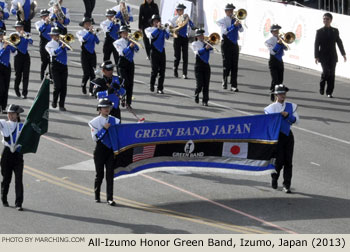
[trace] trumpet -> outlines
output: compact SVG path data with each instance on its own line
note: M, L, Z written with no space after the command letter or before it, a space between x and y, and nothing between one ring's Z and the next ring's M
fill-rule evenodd
M90 33L91 31L94 35L98 35L102 30L102 28L99 28L99 27L95 29L92 27L91 26Z
M138 31L135 31L134 33L128 36L128 38L131 42L135 44L139 47L144 49L144 46L136 41L140 41L143 37L143 36L142 32Z
M290 48L288 44L290 44L294 42L296 38L296 35L292 32L289 32L285 33L280 33L278 36L284 46L286 46L289 50Z
M213 47L216 45L220 43L220 35L217 33L213 33L208 36L204 36L204 40L203 42L207 45L208 45L214 49L215 51L220 52L216 47Z
M18 45L20 42L20 36L15 32L12 33L8 36L4 36L3 41L8 44L15 48L17 48L16 45Z
M121 23L120 19L116 18L115 16L112 20L112 22L116 25Z
M74 35L69 33L65 35L59 35L59 39L63 45L64 44L69 50L73 51L73 49L69 44L74 42L75 40Z
M247 15L247 11L244 9L238 9L238 10L234 12L233 17L234 18L239 19L237 20L242 20L246 19Z

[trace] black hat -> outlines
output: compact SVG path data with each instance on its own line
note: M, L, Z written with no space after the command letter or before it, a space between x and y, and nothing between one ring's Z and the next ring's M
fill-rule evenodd
M47 16L50 14L50 13L51 12L46 9L41 9L40 12L40 17Z
M205 32L205 30L201 28L199 28L195 30L195 36L199 36L204 34Z
M84 17L82 21L82 22L79 23L79 26L84 26L84 23L89 22L93 23L93 19L89 17Z
M19 105L11 104L10 104L7 109L7 113L16 113L18 114L24 112L23 107L22 109Z
M15 25L13 26L16 27L23 27L24 26L24 22L20 21L16 21Z
M289 87L288 89L285 85L282 84L278 84L280 85L275 85L275 89L274 94L284 94L289 91Z
M235 9L235 6L231 3L230 5L229 3L225 6L225 10L231 10Z
M101 68L107 70L113 70L115 66L112 62L111 60L107 60L105 61L101 64Z
M105 16L109 17L107 16L115 16L117 14L115 10L111 9L107 9L105 15Z
M0 28L0 35L5 35L6 34L6 30L4 30Z
M153 16L152 14L151 21L152 23L153 21L154 20L159 20L160 22L161 18L159 15L155 14Z
M106 98L101 98L103 99L99 99L97 107L97 110L99 110L99 108L108 107L112 107L113 105L113 104L110 100Z
M183 4L179 3L176 7L176 10L186 9L186 6Z
M47 34L51 35L60 35L60 29L57 27L52 27L50 33Z
M277 31L281 29L281 28L282 27L277 24L273 24L270 28L270 32L275 31Z
M121 26L121 27L119 31L119 33L127 31L127 32L131 32L131 29L130 31L129 26L125 25Z

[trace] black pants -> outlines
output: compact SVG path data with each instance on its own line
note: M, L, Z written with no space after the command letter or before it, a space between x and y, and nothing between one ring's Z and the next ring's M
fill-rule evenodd
M100 192L101 186L104 176L104 168L106 168L106 182L107 200L113 200L113 187L114 169L113 165L115 160L114 159L114 154L112 150L107 147L102 143L100 142L101 141L97 142L96 147L94 153L94 159L96 174L94 186L95 194L95 199L100 199Z
M224 37L221 44L221 48L223 61L223 86L227 86L228 81L228 77L229 77L231 72L231 79L230 81L231 87L237 88L237 78L238 70L239 52L239 48L238 44L235 44L230 41L227 37Z
M52 78L51 75L50 60L50 56L48 52L46 51L45 47L48 42L45 38L45 40L41 38L40 43L40 47L41 65L41 73L40 71L41 80L43 80L45 75L45 72L47 68L47 66L49 66L50 78Z
M59 98L60 99L59 103L59 107L63 108L65 103L65 100L67 92L67 88L68 70L67 65L62 64L54 60L51 64L51 71L53 79L54 84L53 99L53 103L57 105L58 99Z
M321 64L323 71L321 77L320 86L320 90L324 90L325 89L325 85L327 84L326 93L328 95L332 95L334 90L335 76L335 71L337 62L335 61L322 61Z
M23 202L23 169L24 165L23 156L24 155L17 152L13 153L10 151L9 147L5 147L2 154L1 161L1 172L3 179L1 185L1 198L3 203L7 202L7 197L9 189L10 184L12 179L12 173L16 174L15 175L15 190L16 196L15 205L21 207Z
M8 98L8 94L11 76L11 67L10 63L8 67L0 63L0 105L2 110L5 110L7 106Z
M146 53L148 58L150 59L151 55L150 57L151 45L149 39L146 35L145 30L148 27L146 27L142 29L143 35L143 40L145 47Z
M21 82L23 76L23 84L22 95L27 97L28 91L29 76L30 70L30 57L29 53L23 54L17 50L17 54L14 58L15 78L14 88L16 93L19 93L19 86Z
M113 46L113 42L114 42L112 38L108 36L105 39L103 46L103 61L110 60L111 54L113 54L113 56L115 64L116 65L118 64L119 56L119 54L115 47Z
M184 37L178 36L178 38L174 38L174 45L173 43L174 49L174 59L175 57L174 64L174 70L178 71L177 70L181 59L181 53L182 51L183 63L183 75L187 75L188 61L188 37Z
M166 63L166 55L165 50L164 48L163 52L159 52L158 50L153 47L152 47L150 52L151 60L151 64L152 68L150 82L151 87L154 87L155 83L158 74L159 72L159 76L157 90L158 90L162 91L164 87L163 86L165 77Z
M85 6L85 10L84 17L88 17L90 18L92 17L92 13L94 9L95 5L95 0L83 0Z
M275 87L275 85L278 85L283 83L284 71L284 65L283 61L280 61L275 57L271 55L270 54L269 66L271 77L272 79L270 89L272 91L274 91Z
M294 148L294 137L292 132L291 130L289 136L284 135L286 134L281 133L279 134L278 145L277 143L276 162L276 167L275 167L277 174L272 174L272 177L277 176L276 178L278 179L280 175L280 172L283 168L283 180L284 178L283 184L286 188L290 188L291 184L292 174L292 164Z
M124 56L120 56L119 58L118 67L118 71L120 74L120 75L124 80L124 86L126 90L126 101L127 105L131 105L132 101L133 90L134 78L134 62L131 62L127 60Z
M94 68L95 70L97 62L96 54L95 52L92 54L88 52L84 47L81 52L81 60L83 72L82 82L81 86L86 86L88 80L90 79L89 93L90 91L92 94L93 89L93 85L91 83L92 80L96 78L95 72Z
M194 69L195 73L196 80L196 84L195 95L198 96L202 91L203 93L203 97L202 101L206 103L207 102L209 101L209 85L210 81L211 69L209 64L207 64L200 59L199 60L199 56L196 56L196 61Z

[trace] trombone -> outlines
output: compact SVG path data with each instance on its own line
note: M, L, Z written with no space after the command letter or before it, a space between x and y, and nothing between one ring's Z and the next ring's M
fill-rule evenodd
M12 33L8 36L4 36L3 41L15 48L17 48L16 45L18 45L20 42L20 36L15 32Z
M73 49L69 44L74 42L75 40L74 35L69 33L65 35L59 35L59 39L63 45L64 44L69 50L73 51Z
M289 32L285 33L280 33L278 36L284 46L286 46L289 50L290 48L288 44L290 44L294 42L296 38L296 35L292 32Z
M203 42L207 45L208 45L214 49L215 51L220 52L216 47L213 47L216 45L220 43L220 35L217 33L212 33L208 36L204 36L204 40Z
M137 45L137 46L142 48L143 50L144 48L144 46L136 41L140 41L143 37L143 36L142 32L138 31L135 31L133 34L129 35L128 34L128 39L133 43Z
M246 19L247 15L247 11L244 9L238 9L238 10L234 12L233 17L239 20L243 20Z

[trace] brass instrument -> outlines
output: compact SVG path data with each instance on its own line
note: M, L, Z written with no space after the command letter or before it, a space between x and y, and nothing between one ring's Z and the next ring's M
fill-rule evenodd
M215 47L214 46L220 43L220 39L221 39L219 34L217 33L213 33L208 36L204 36L204 40L203 42L211 47L218 52L221 52Z
M178 36L178 31L187 25L189 21L189 16L186 14L182 14L184 15L179 16L177 20L176 21L177 26L175 27L170 26L169 28L170 30L171 35L175 38L179 37Z
M289 49L290 49L288 44L290 44L294 42L296 38L296 35L292 32L288 32L286 33L280 33L278 36L284 46L285 46Z
M21 21L25 21L25 16L22 4L18 2L17 5L17 12L19 12L18 16L20 20ZM36 14L37 2L35 1L34 0L31 4L30 8L30 12L29 17L30 20L34 18Z
M120 2L120 8L121 14L126 25L127 24L128 26L129 22L129 15L126 4L124 3L126 2L122 2L121 4Z
M99 27L95 29L92 27L92 29L90 31L95 35L97 35L102 32L102 28Z
M246 19L247 15L247 11L244 9L237 9L239 10L235 11L233 17L239 20L243 20Z
M59 39L62 43L63 44L68 48L69 48L69 50L73 51L73 49L69 44L74 42L75 40L74 35L69 33L65 35L59 35Z
M15 48L16 48L16 44L17 46L20 42L20 36L15 32L12 33L8 36L4 36L3 41L12 46Z
M121 23L120 19L116 18L115 16L112 20L112 22L116 25Z
M50 0L49 4L47 4L51 7L53 7L54 11L58 20L63 20L65 19L65 15L63 11L59 2L59 0ZM55 13L55 8L57 10Z
M134 33L128 36L128 38L131 42L135 44L139 47L144 49L144 46L136 41L140 41L143 37L143 36L142 32L138 31L135 31Z

